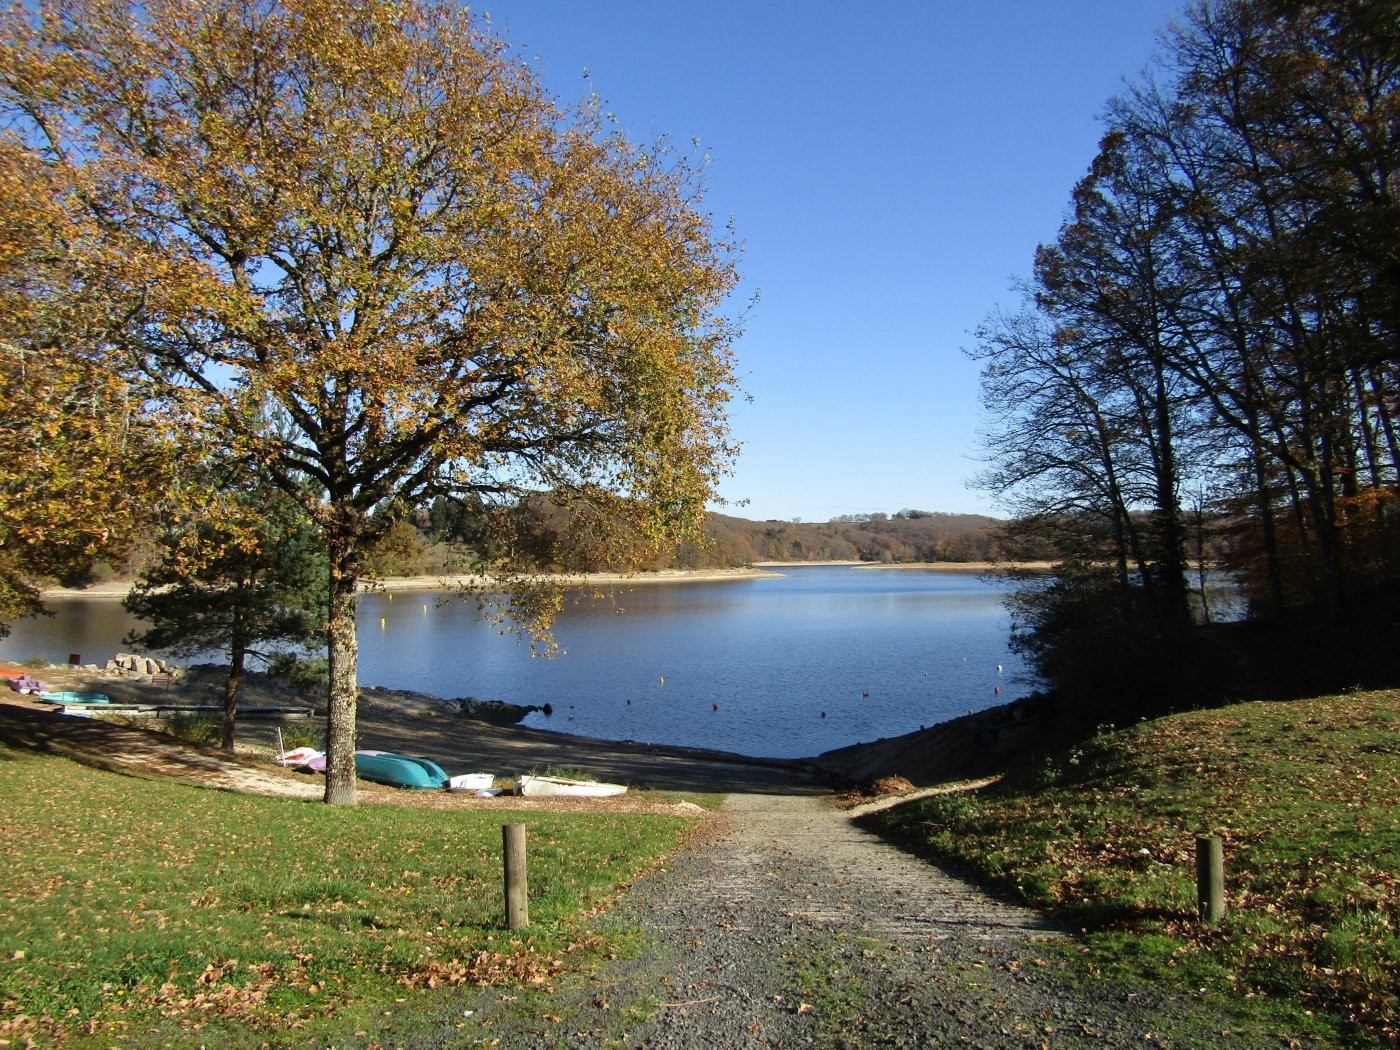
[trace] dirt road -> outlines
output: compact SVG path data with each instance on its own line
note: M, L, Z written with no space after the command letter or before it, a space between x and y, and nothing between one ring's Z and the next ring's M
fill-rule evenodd
M1155 989L1127 988L1105 981L1075 988L1055 946L1065 935L1041 914L993 899L971 885L887 845L825 799L794 795L731 794L715 827L660 872L632 886L601 924L646 931L647 947L638 958L613 963L599 973L563 981L534 1012L485 992L474 1002L470 1023L408 1045L603 1048L742 1050L758 1047L932 1047L1027 1048L1231 1045L1227 1022L1200 1024L1198 1008Z

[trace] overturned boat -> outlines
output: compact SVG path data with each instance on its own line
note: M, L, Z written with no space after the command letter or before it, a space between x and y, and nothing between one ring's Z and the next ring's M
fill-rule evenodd
M38 693L38 698L43 702L62 705L79 704L90 704L105 705L110 704L110 697L106 694L91 692L63 691L42 691Z
M418 789L443 789L450 779L445 771L430 759L392 753L356 751L355 756L357 776L363 779L391 786Z
M517 794L526 797L608 797L620 795L627 791L627 786L611 783L590 781L543 775L520 775L517 784Z

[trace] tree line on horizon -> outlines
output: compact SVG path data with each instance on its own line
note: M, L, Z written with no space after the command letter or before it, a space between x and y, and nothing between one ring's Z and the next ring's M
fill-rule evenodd
M483 522L468 510L442 500L402 517L387 530L370 557L370 568L381 577L449 574L473 566L503 565L517 571L563 572L727 568L749 566L759 562L848 561L891 563L936 562L962 563L995 561L999 556L998 530L1003 523L989 516L909 510L843 516L824 523L775 520L757 521L715 512L706 513L698 535L661 548L641 561L598 542L593 534L599 527L586 508L559 504L540 494L518 501L507 525Z
M1012 520L1003 538L1013 558L1018 541L1054 549L1060 570L1051 584L1027 587L1016 602L1017 640L1048 683L1084 697L1133 698L1146 710L1220 692L1192 596L1193 562L1208 543L1246 595L1251 621L1298 634L1340 653L1342 635L1370 638L1388 652L1400 579L1400 436L1400 24L1394 3L1371 0L1200 0L1166 31L1150 71L1108 103L1100 149L1071 196L1068 216L1055 239L1039 248L1018 310L991 314L978 331L973 356L981 362L988 465L978 484L1000 495Z

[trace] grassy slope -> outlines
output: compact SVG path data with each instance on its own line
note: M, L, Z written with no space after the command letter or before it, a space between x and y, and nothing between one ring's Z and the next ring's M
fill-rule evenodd
M1106 729L1086 744L974 794L934 797L873 818L885 834L1037 906L1056 908L1084 934L1075 946L1090 972L1133 972L1295 1013L1290 1020L1327 1036L1396 1042L1400 1026L1400 691L1380 691L1281 703L1252 703L1164 718L1122 730ZM1224 923L1209 928L1196 921L1194 837L1207 832L1224 836L1228 912Z
M210 1045L330 1045L372 1020L383 1031L397 1014L425 1016L441 1013L452 986L490 984L528 986L546 981L563 965L611 950L575 923L676 846L695 821L677 816L471 813L376 806L342 809L122 777L56 758L0 747L0 900L0 1046L32 1037L65 1045L110 1045L114 1038L136 1037L139 1044ZM514 818L528 823L532 924L526 937L504 931L500 826Z

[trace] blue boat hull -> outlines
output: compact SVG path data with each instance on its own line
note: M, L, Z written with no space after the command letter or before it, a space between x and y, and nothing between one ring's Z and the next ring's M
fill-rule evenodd
M449 778L445 772L431 760L390 753L372 753L356 752L356 772L359 777L373 782L399 787L419 789L444 789Z
M84 693L73 691L44 691L39 694L39 699L45 702L57 704L110 704L110 699L107 695L99 693Z

